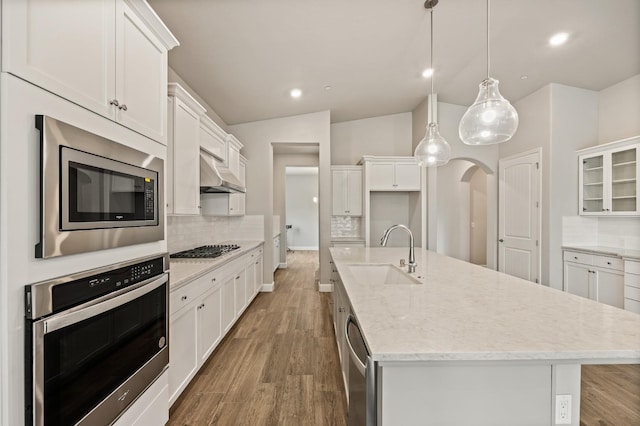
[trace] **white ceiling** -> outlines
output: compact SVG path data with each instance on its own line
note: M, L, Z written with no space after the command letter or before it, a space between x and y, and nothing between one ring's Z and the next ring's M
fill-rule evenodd
M331 109L331 122L338 122L413 110L429 93L430 82L420 76L429 63L429 15L421 0L148 0L152 6L182 44L169 53L170 65L216 112L228 125ZM601 90L640 72L640 0L493 0L491 4L491 76L500 80L501 94L513 102L552 82L594 90ZM434 10L434 47L435 82L440 101L462 105L472 104L477 92L477 86L486 75L486 2L482 0L441 0ZM560 30L572 34L567 44L555 49L548 46L547 39ZM292 87L302 88L303 96L296 101L288 96Z

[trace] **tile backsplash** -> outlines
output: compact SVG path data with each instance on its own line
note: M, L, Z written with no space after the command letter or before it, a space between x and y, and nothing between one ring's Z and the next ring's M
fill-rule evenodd
M640 250L640 218L634 217L596 217L574 216L565 216L563 219L563 244L588 245L596 245L610 247L616 247L635 250Z
M264 237L264 217L260 215L247 215L235 217L200 216L167 216L167 239L168 251L172 253L203 245L214 244L229 240L257 240L262 241Z
M332 216L331 221L331 237L363 237L362 228L362 217L338 216Z

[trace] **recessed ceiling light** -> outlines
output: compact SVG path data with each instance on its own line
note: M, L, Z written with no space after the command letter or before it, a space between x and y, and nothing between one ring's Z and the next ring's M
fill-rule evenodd
M422 77L426 79L426 78L430 78L433 74L433 69L431 68L427 68L429 69L425 69L422 73Z
M302 94L302 91L299 89L295 88L290 91L290 96L293 98L300 98Z
M528 77L527 75L521 75L520 78L521 80L525 80L529 78Z
M554 35L549 39L549 44L552 46L559 46L563 44L568 40L569 34L565 32L561 32Z
M327 92L328 91L332 89L332 86L329 85L325 85L327 86L324 86L324 88Z

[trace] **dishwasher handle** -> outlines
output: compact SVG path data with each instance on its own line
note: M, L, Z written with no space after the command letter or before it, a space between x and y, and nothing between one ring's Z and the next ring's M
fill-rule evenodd
M360 331L359 327L352 314L349 314L345 322L344 330L345 338L349 351L350 356L353 360L356 367L362 376L365 376L366 367L364 363L360 359L355 352L350 340L349 331L348 333L350 323L353 323L356 328Z

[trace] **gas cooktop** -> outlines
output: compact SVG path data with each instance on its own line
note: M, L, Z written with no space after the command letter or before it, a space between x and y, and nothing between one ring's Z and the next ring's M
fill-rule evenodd
M184 258L188 259L195 258L193 259L202 258L216 258L240 248L240 246L236 244L220 244L216 245L207 245L175 253L170 255L171 258Z

